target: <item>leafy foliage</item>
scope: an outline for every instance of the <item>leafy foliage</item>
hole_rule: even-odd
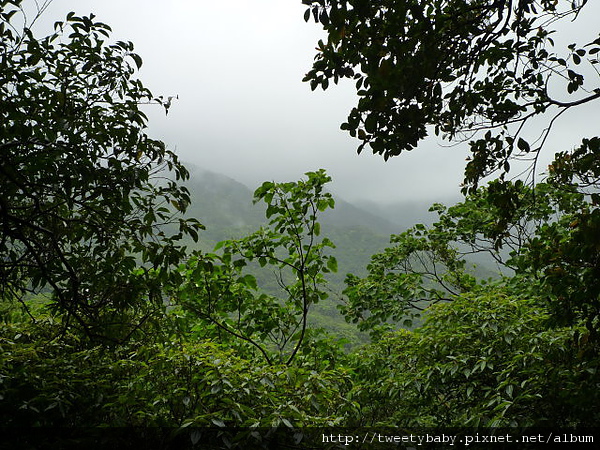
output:
[[[448,139],[469,142],[471,155],[465,168],[464,194],[471,194],[465,202],[480,202],[481,212],[473,208],[455,224],[444,223],[420,237],[416,228],[393,240],[399,244],[374,258],[371,279],[349,278],[350,314],[355,321],[363,316],[359,300],[353,301],[357,294],[374,307],[367,321],[380,322],[385,317],[399,317],[418,299],[434,300],[445,296],[422,282],[425,272],[441,286],[456,272],[442,257],[448,255],[445,242],[457,241],[474,251],[487,251],[500,262],[541,283],[558,321],[571,324],[582,318],[594,337],[600,321],[598,246],[598,137],[583,138],[578,149],[557,153],[546,184],[534,185],[539,154],[547,144],[554,124],[566,111],[600,99],[597,71],[600,37],[587,42],[569,44],[565,50],[555,48],[554,40],[562,20],[575,20],[586,11],[586,1],[438,0],[418,1],[306,0],[305,21],[312,17],[327,31],[327,40],[319,42],[314,64],[304,79],[315,89],[347,77],[355,80],[359,101],[341,127],[360,140],[359,153],[367,145],[386,159],[416,147],[432,130]],[[446,268],[443,276],[413,264],[424,253]],[[523,181],[512,182],[507,180],[513,161],[528,161]],[[487,187],[483,198],[477,188],[484,177],[499,173],[499,177]],[[507,261],[497,250],[509,247],[519,258]],[[554,204],[548,203],[548,184],[554,186]],[[390,306],[390,298],[402,298],[387,310],[377,301]],[[557,221],[550,217],[552,208],[564,218]],[[543,123],[536,132],[530,125]],[[402,275],[393,274],[403,265]],[[387,292],[385,280],[393,285]]]
[[[585,319],[590,333],[595,334],[598,327],[598,286],[596,274],[596,246],[584,244],[583,238],[594,240],[595,233],[591,233],[589,228],[579,229],[580,219],[588,214],[591,205],[586,196],[576,188],[568,189],[552,180],[536,185],[535,194],[520,181],[514,183],[493,181],[466,197],[464,201],[448,208],[437,203],[430,210],[438,214],[438,220],[430,227],[419,225],[391,238],[392,246],[373,256],[364,279],[349,274],[347,278],[347,303],[342,309],[348,320],[359,322],[359,328],[379,333],[378,327],[390,320],[397,321],[414,316],[414,312],[441,301],[452,301],[466,293],[477,293],[489,281],[476,279],[470,272],[467,256],[484,253],[499,265],[498,282],[504,284],[517,283],[523,293],[537,289],[539,295],[545,295],[556,322],[565,325],[573,325]],[[508,192],[513,200],[512,213],[509,217],[498,208],[498,194],[505,198]]]
[[[588,43],[569,45],[566,56],[554,51],[553,35],[559,22],[569,18],[576,19],[588,1],[484,0],[371,1],[363,0],[305,0],[307,22],[311,16],[327,31],[327,42],[319,42],[313,67],[305,77],[313,90],[320,86],[324,89],[344,78],[354,79],[359,99],[342,128],[361,141],[359,152],[367,145],[386,159],[416,147],[431,129],[451,139],[469,140],[473,157],[466,167],[465,181],[474,191],[480,179],[495,171],[509,172],[511,158],[530,158],[533,167],[557,117],[567,110],[600,98],[596,66],[600,49],[600,37]],[[548,116],[548,126],[537,136],[527,135],[525,127],[535,116]]]
[[[1,97],[0,151],[1,286],[0,307],[0,421],[8,427],[170,427],[165,443],[184,436],[187,444],[200,442],[207,427],[220,429],[215,446],[233,448],[259,442],[259,427],[296,433],[298,426],[459,427],[593,426],[598,422],[600,297],[598,184],[600,139],[585,139],[577,150],[557,154],[546,181],[535,186],[499,179],[477,188],[478,179],[495,168],[505,171],[512,152],[538,153],[520,134],[524,122],[554,106],[561,111],[598,98],[596,90],[574,101],[554,100],[538,77],[564,75],[569,96],[585,90],[584,77],[570,67],[597,58],[598,40],[583,48],[572,46],[569,62],[547,52],[551,32],[538,24],[579,13],[585,2],[567,7],[556,1],[426,1],[307,0],[309,11],[330,33],[307,79],[327,89],[329,78],[355,77],[362,98],[344,127],[386,158],[415,146],[431,124],[452,138],[468,130],[487,129],[483,139],[471,141],[474,157],[467,167],[468,196],[455,206],[433,205],[439,219],[431,226],[418,225],[391,238],[391,246],[373,257],[366,276],[347,275],[345,317],[371,333],[374,342],[346,355],[337,336],[325,336],[309,325],[309,311],[327,296],[326,275],[338,269],[331,240],[321,236],[320,215],[336,203],[324,187],[330,180],[323,170],[308,172],[302,181],[282,183],[266,182],[254,192],[254,201],[265,203],[268,225],[247,236],[220,242],[212,252],[186,251],[183,239],[197,240],[198,221],[178,218],[190,202],[189,192],[177,184],[189,175],[174,154],[144,133],[146,119],[138,105],[152,101],[169,108],[133,77],[141,62],[130,43],[108,44],[109,26],[71,13],[45,39],[35,39],[21,0],[0,0],[0,93]],[[481,280],[472,274],[465,257],[483,252],[506,271],[495,279]],[[389,332],[388,322],[414,318],[422,309],[424,318],[412,331]],[[260,270],[273,274],[282,295],[264,292]],[[161,179],[168,168],[176,180]]]
[[[325,281],[323,274],[337,270],[336,258],[323,252],[334,245],[328,238],[320,238],[320,224],[317,220],[318,214],[335,205],[331,195],[323,190],[324,186],[331,179],[322,171],[308,172],[306,180],[284,183],[266,182],[254,192],[255,202],[263,201],[267,204],[266,215],[269,220],[269,228],[264,227],[244,238],[219,242],[216,247],[221,253],[200,254],[190,260],[183,269],[185,281],[178,290],[176,301],[198,318],[211,324],[218,330],[250,344],[261,353],[268,363],[273,361],[272,348],[279,362],[291,363],[303,343],[308,323],[308,314],[311,306],[327,298],[328,294],[321,287]],[[287,296],[282,299],[263,293],[257,293],[257,282],[255,276],[244,272],[244,268],[251,262],[257,262],[262,267],[269,266],[273,268],[278,283]]]
[[[466,197],[463,202],[449,208],[434,204],[439,220],[431,227],[417,226],[398,236],[392,236],[393,246],[373,256],[368,276],[362,279],[349,275],[345,314],[362,328],[371,330],[375,343],[360,350],[355,357],[357,380],[349,396],[360,406],[356,425],[398,426],[415,427],[472,426],[476,427],[593,426],[598,419],[593,405],[597,403],[598,370],[598,304],[595,247],[587,246],[585,239],[594,239],[589,228],[581,232],[579,223],[594,207],[591,197],[584,194],[579,186],[558,181],[556,172],[547,182],[536,186],[534,195],[522,182],[508,183],[492,182]],[[477,280],[466,272],[465,255],[485,251],[510,271],[495,280]],[[403,330],[387,335],[382,333],[382,324],[412,316],[414,309],[427,306],[424,324],[411,332]],[[510,219],[497,211],[497,186],[510,193],[518,207]]]
[[[198,221],[177,219],[176,214],[185,211],[190,194],[175,182],[187,178],[188,172],[164,143],[152,139],[145,134],[146,118],[139,105],[152,101],[152,95],[134,75],[142,62],[130,42],[107,43],[111,27],[90,17],[79,17],[71,12],[63,22],[56,22],[53,33],[41,39],[34,36],[31,26],[37,18],[29,19],[20,0],[0,3],[1,19],[0,27],[2,62],[0,66],[0,181],[3,187],[0,196],[1,253],[0,274],[4,296],[23,299],[26,293],[50,289],[57,310],[64,314],[64,323],[77,327],[89,336],[120,340],[127,337],[162,308],[161,285],[173,281],[171,269],[184,257],[184,249],[178,242],[185,233],[197,238]],[[180,230],[172,235],[166,235],[163,226],[174,221]],[[168,180],[167,168],[177,181]]]
[[[493,288],[483,292],[459,296],[451,303],[437,305],[431,308],[425,324],[413,332],[403,330],[385,336],[377,342],[361,350],[355,357],[357,380],[349,396],[361,406],[354,425],[405,427],[464,427],[593,426],[597,421],[597,354],[587,341],[580,338],[585,333],[581,327],[565,328],[547,328],[548,313],[538,300]]]
[[[345,404],[343,393],[348,389],[348,377],[343,369],[326,370],[317,373],[309,368],[261,365],[240,356],[230,349],[207,341],[188,342],[181,344],[175,342],[149,346],[131,342],[115,352],[98,347],[82,349],[74,336],[68,336],[59,342],[48,341],[45,334],[56,332],[53,325],[45,324],[41,331],[22,324],[13,324],[3,328],[0,343],[4,357],[0,363],[0,393],[3,399],[0,414],[4,426],[87,427],[109,426],[116,427],[158,426],[180,428],[193,427],[261,427],[270,428],[300,426],[311,424],[332,425],[338,420],[336,411]]]
[[[600,140],[600,138],[584,139],[580,147],[571,152],[564,152],[557,154],[554,164],[550,167],[550,182],[565,196],[583,199],[571,209],[571,214],[559,223],[544,224],[529,248],[530,261],[533,269],[539,271],[545,284],[549,287],[552,293],[552,301],[558,312],[557,316],[562,318],[567,322],[576,317],[583,317],[594,339],[598,338],[597,333],[600,328],[600,245],[599,236],[600,222],[599,195],[598,191]]]

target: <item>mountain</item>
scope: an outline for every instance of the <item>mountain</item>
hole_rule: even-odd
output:
[[[354,203],[358,208],[385,219],[395,227],[394,233],[398,234],[413,226],[418,223],[430,225],[436,220],[437,216],[435,213],[429,212],[429,208],[435,203],[441,203],[447,205],[451,205],[461,201],[460,197],[449,197],[443,199],[419,202],[411,201],[401,201],[383,204],[365,200],[361,200]]]
[[[246,185],[224,175],[208,171],[189,165],[190,178],[184,185],[189,189],[191,197],[191,204],[186,215],[198,219],[207,229],[201,234],[201,240],[215,243],[224,239],[239,237],[245,232],[252,231],[265,223],[264,212],[259,206],[252,203],[253,193]]]
[[[366,336],[358,332],[354,325],[347,324],[336,308],[343,299],[341,293],[345,287],[344,280],[348,273],[364,276],[372,255],[384,249],[389,243],[389,234],[398,234],[417,223],[431,224],[436,218],[435,214],[428,212],[430,205],[411,202],[396,203],[384,206],[369,202],[353,204],[336,197],[335,208],[321,213],[321,235],[329,238],[337,247],[331,251],[338,259],[338,273],[328,275],[330,300],[317,304],[312,313],[312,324],[327,329],[336,336],[345,337],[355,344],[366,341]],[[245,236],[267,224],[264,213],[265,209],[263,203],[253,204],[253,189],[229,177],[189,165],[190,178],[185,184],[190,192],[192,202],[186,215],[197,218],[206,228],[200,235],[200,248],[208,252],[221,240]],[[253,269],[263,290],[277,296],[280,289],[272,273]],[[487,278],[498,272],[479,262],[477,269],[471,269],[479,276]]]
[[[207,233],[211,235],[222,235],[232,231],[236,233],[249,228],[255,229],[267,222],[264,216],[264,208],[262,204],[253,204],[253,191],[245,185],[227,176],[191,166],[190,171],[190,180],[186,183],[193,201],[187,214],[200,220],[207,228]],[[320,220],[323,226],[357,230],[363,230],[369,233],[386,236],[397,231],[397,226],[391,221],[372,212],[354,205],[339,198],[335,198],[336,202],[334,209],[322,213]],[[227,238],[232,236],[222,236],[221,239]]]

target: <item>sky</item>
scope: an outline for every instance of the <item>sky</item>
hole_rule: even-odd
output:
[[[432,138],[425,141],[417,149],[386,161],[365,149],[361,155],[356,154],[357,142],[339,128],[357,99],[351,82],[312,92],[302,78],[311,67],[317,41],[325,36],[318,25],[303,20],[304,6],[297,0],[54,0],[44,16],[44,23],[52,23],[74,10],[79,15],[96,14],[96,19],[111,26],[114,40],[132,41],[144,62],[139,77],[155,96],[178,95],[167,115],[160,106],[150,105],[145,110],[149,117],[148,133],[154,138],[161,139],[184,160],[202,168],[224,174],[254,188],[266,180],[285,181],[296,180],[308,171],[324,168],[333,179],[329,189],[346,200],[368,200],[386,204],[398,201],[443,201],[458,195],[467,153],[466,145],[450,147]],[[590,113],[578,111],[563,119],[553,138],[555,143],[572,146],[568,137],[581,135],[580,126],[590,123]],[[588,17],[600,17],[599,0],[591,0]],[[597,27],[591,18],[589,24],[591,40],[597,36]],[[579,33],[583,27],[579,24],[566,33]]]

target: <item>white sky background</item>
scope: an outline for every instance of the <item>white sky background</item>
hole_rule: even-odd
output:
[[[96,19],[112,26],[114,40],[132,41],[144,62],[139,77],[155,96],[179,95],[166,117],[161,106],[151,106],[145,110],[149,116],[149,135],[163,140],[185,160],[206,169],[222,173],[244,183],[253,189],[265,180],[296,180],[306,171],[324,168],[333,178],[330,190],[348,200],[364,199],[387,203],[399,200],[438,201],[457,196],[465,164],[466,146],[445,148],[431,138],[417,149],[385,162],[366,148],[360,156],[355,153],[359,142],[338,128],[356,101],[351,81],[312,92],[302,78],[311,67],[317,40],[325,37],[319,26],[303,20],[304,6],[296,0],[55,0],[43,17],[47,23],[62,19],[71,9],[79,15],[96,14]],[[550,142],[562,146],[546,150],[547,155],[573,145],[584,132],[578,129],[583,125],[597,129],[598,115],[588,112],[566,116]],[[581,22],[573,30],[587,30],[585,43],[597,37],[597,19],[600,15],[600,0],[590,0]]]

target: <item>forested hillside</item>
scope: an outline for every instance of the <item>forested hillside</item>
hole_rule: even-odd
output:
[[[553,24],[585,13],[585,1],[387,1],[305,0],[306,18],[322,25],[326,35],[304,80],[315,90],[351,77],[360,96],[341,128],[358,140],[359,152],[367,148],[387,159],[415,149],[430,131],[470,146],[462,195],[454,204],[432,204],[430,218],[406,227],[333,197],[329,189],[331,178],[322,168],[307,172],[297,180],[266,181],[251,191],[228,177],[184,165],[168,145],[149,136],[143,105],[169,111],[173,98],[155,97],[136,76],[143,62],[131,42],[111,41],[111,28],[94,17],[70,13],[39,37],[31,28],[48,4],[23,0],[0,0],[0,355],[0,447],[13,448],[351,448],[415,448],[417,438],[428,439],[423,448],[491,448],[489,438],[510,448],[580,443],[593,446],[600,414],[600,137],[582,137],[576,148],[559,150],[541,176],[536,165],[553,125],[565,111],[600,100],[597,70],[600,38],[557,50],[552,39]],[[516,177],[510,166],[526,159],[534,164]],[[546,120],[537,140],[524,133],[539,125]],[[472,268],[475,260],[493,262],[488,267]]]
[[[204,235],[205,240],[209,239],[215,242],[228,238],[239,236],[245,231],[249,232],[267,223],[264,212],[265,208],[259,204],[253,204],[253,190],[246,186],[224,175],[201,169],[190,164],[186,164],[190,173],[190,179],[184,184],[190,190],[191,202],[187,214],[202,221],[206,228]],[[390,234],[400,231],[398,225],[336,197],[336,208],[322,213],[321,222],[329,230],[352,230],[365,233],[365,237],[357,241],[372,238],[383,238],[383,244],[387,243]],[[357,252],[361,262],[356,265],[363,267],[366,260],[362,257],[361,252]],[[418,222],[418,217],[414,217],[411,225]],[[341,233],[341,231],[333,231],[333,233]],[[397,206],[402,209],[402,204]]]
[[[388,206],[387,214],[402,219],[396,224],[352,204],[336,198],[335,208],[323,212],[321,216],[322,229],[335,246],[330,251],[337,259],[337,271],[326,275],[330,301],[316,305],[312,313],[311,324],[317,328],[321,327],[339,337],[345,337],[353,345],[366,340],[366,336],[355,327],[348,325],[338,307],[345,302],[344,283],[347,274],[365,276],[372,255],[384,249],[389,243],[391,234],[398,234],[419,223],[431,223],[437,219],[437,215],[429,210],[430,205],[418,207],[410,202]],[[190,169],[190,178],[185,185],[190,190],[191,205],[186,215],[199,219],[206,227],[198,244],[189,245],[209,251],[219,242],[226,239],[239,238],[256,230],[268,223],[263,205],[253,203],[253,192],[244,185],[226,176],[188,165]],[[466,270],[481,280],[497,278],[502,270],[489,255],[469,255],[466,259]],[[258,278],[262,289],[277,296],[279,289],[273,274],[255,267],[253,274]],[[371,209],[377,210],[377,206],[371,204]],[[409,224],[403,228],[402,223]]]
[[[311,316],[311,324],[316,328],[322,327],[339,337],[345,337],[353,346],[367,337],[352,325],[348,325],[337,308],[343,301],[344,279],[348,273],[363,275],[374,251],[382,250],[388,243],[390,234],[397,231],[396,227],[390,222],[340,199],[336,199],[335,208],[324,212],[321,217],[322,229],[336,246],[329,251],[336,256],[338,263],[338,272],[327,274],[330,301],[316,305]],[[256,230],[268,223],[263,205],[253,203],[253,191],[244,185],[222,174],[218,174],[189,165],[190,169],[190,179],[185,183],[190,192],[191,204],[186,214],[190,217],[198,218],[207,227],[196,247],[209,251],[219,242],[226,239],[239,238]],[[254,273],[258,278],[263,290],[276,295],[280,289],[272,273],[255,266]]]

